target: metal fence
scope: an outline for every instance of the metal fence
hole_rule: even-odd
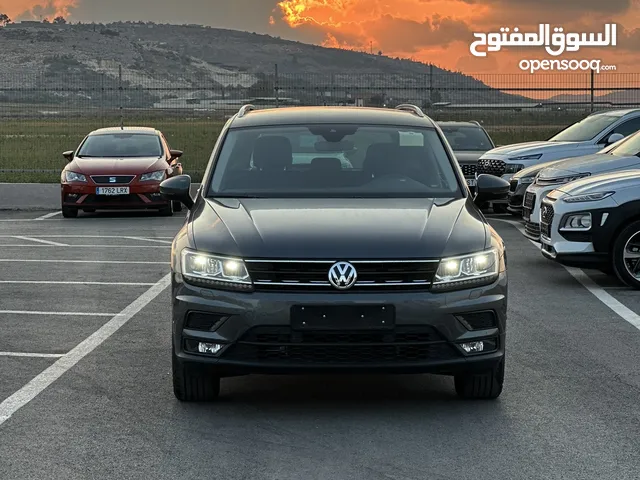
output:
[[[96,128],[123,124],[153,126],[163,131],[173,147],[184,150],[184,168],[195,177],[201,174],[223,122],[247,102],[263,108],[314,105],[331,105],[393,107],[400,103],[413,103],[421,107],[435,120],[475,120],[481,122],[498,144],[548,138],[560,129],[594,111],[603,109],[640,107],[640,74],[601,73],[559,74],[500,74],[472,76],[429,69],[423,74],[353,74],[347,73],[305,74],[280,72],[276,64],[271,71],[259,73],[210,74],[195,78],[184,78],[178,73],[170,77],[160,74],[143,76],[136,70],[117,65],[98,73],[84,68],[72,58],[60,56],[39,74],[15,77],[0,76],[0,181],[57,181],[64,162],[61,152],[74,149],[87,133]]]

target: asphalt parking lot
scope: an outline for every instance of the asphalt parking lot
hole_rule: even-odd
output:
[[[77,219],[63,219],[55,212],[0,212],[0,479],[85,479],[89,478],[150,479],[202,478],[239,479],[417,479],[639,479],[640,463],[640,292],[630,290],[604,274],[566,269],[542,258],[537,247],[523,237],[506,215],[490,220],[505,240],[509,254],[509,316],[505,391],[496,402],[465,402],[456,398],[451,378],[430,376],[292,377],[244,377],[222,380],[222,399],[216,404],[180,404],[172,395],[170,369],[170,334],[169,259],[171,239],[183,222],[182,214],[169,218],[143,214],[85,215]]]

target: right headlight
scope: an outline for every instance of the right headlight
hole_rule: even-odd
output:
[[[188,249],[183,249],[181,255],[182,274],[186,283],[211,288],[220,288],[246,290],[251,290],[253,286],[249,273],[243,260],[235,258],[219,256]]]
[[[497,279],[500,271],[500,263],[499,254],[497,248],[490,249],[462,256],[444,258],[440,261],[431,290],[439,291],[465,289],[491,284]]]
[[[602,200],[614,194],[616,192],[611,191],[607,192],[600,192],[588,194],[580,195],[571,195],[567,196],[562,199],[564,202],[571,203],[576,203],[596,201]]]
[[[65,171],[65,178],[67,182],[86,182],[87,180],[85,175],[71,171]]]
[[[533,184],[537,177],[533,176],[526,176],[528,177],[523,177],[519,179],[520,184]]]

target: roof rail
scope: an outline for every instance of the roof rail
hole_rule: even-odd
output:
[[[421,117],[425,117],[424,113],[420,108],[415,105],[409,104],[400,104],[395,107],[395,109],[410,112],[416,115]]]
[[[483,126],[480,124],[481,123],[475,120],[471,120],[468,122],[475,124],[479,126]]]
[[[237,114],[237,117],[240,118],[246,115],[249,111],[256,110],[255,106],[250,104],[246,104],[241,107]]]

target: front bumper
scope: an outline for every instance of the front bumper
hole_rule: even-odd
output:
[[[173,347],[178,361],[207,369],[222,377],[254,373],[345,372],[431,373],[450,374],[463,371],[485,370],[499,363],[503,356],[506,330],[507,278],[504,272],[495,283],[489,286],[456,292],[442,293],[418,292],[352,293],[231,292],[205,289],[182,283],[180,275],[175,274],[172,283],[173,307]],[[392,327],[375,329],[339,328],[306,331],[292,316],[292,308],[304,306],[390,307],[396,313]],[[495,342],[495,348],[476,354],[466,354],[459,344],[478,340]],[[196,350],[199,341],[223,345],[217,354],[201,354]],[[196,329],[192,322],[195,317],[200,323]]]
[[[159,188],[159,183],[149,183],[151,184],[109,185],[81,184],[61,184],[61,203],[63,207],[69,207],[81,209],[158,209],[167,207],[169,203],[160,193]],[[123,195],[96,195],[96,188],[100,186],[112,186],[116,187],[125,186],[129,187],[129,194]]]

